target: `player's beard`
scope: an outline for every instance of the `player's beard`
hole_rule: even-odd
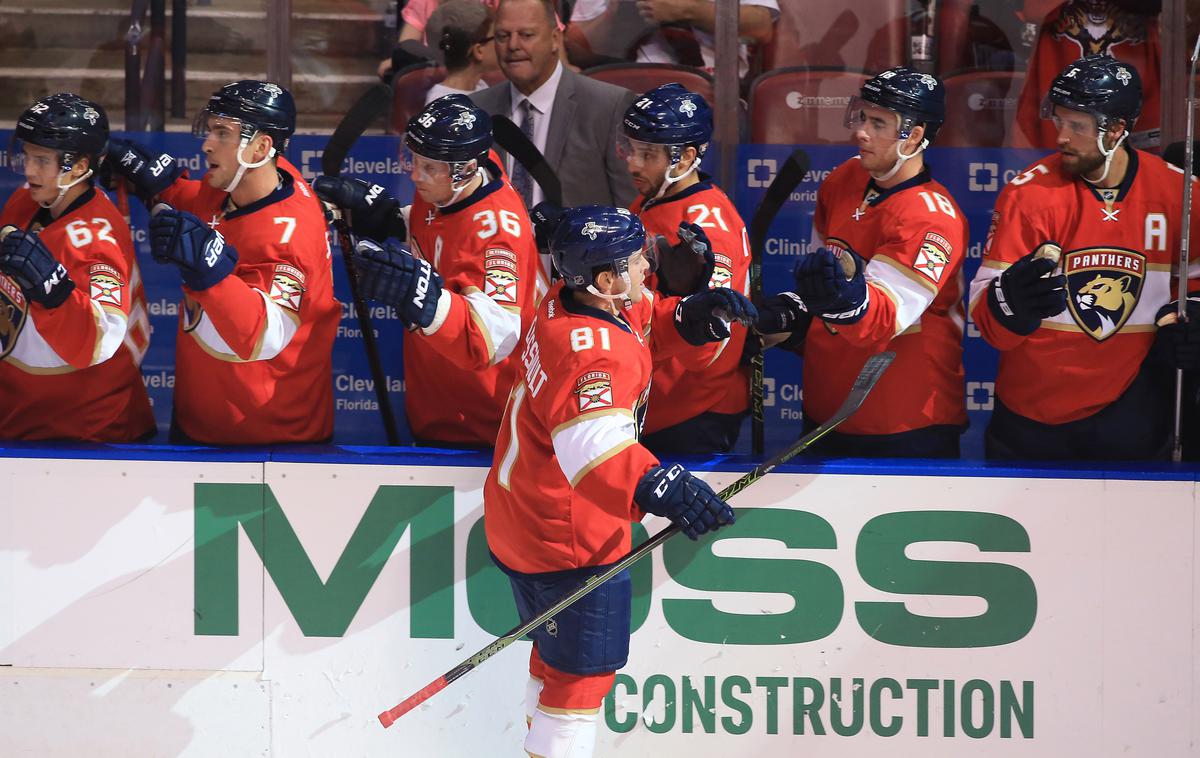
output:
[[[1063,153],[1062,167],[1069,176],[1085,176],[1099,170],[1104,166],[1105,160],[1103,155],[1098,152],[1093,155],[1083,156],[1071,153]]]

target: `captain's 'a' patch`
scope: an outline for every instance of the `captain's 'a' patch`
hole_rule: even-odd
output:
[[[21,332],[27,321],[28,303],[21,290],[9,277],[0,273],[0,359],[7,357],[15,347]]]
[[[600,371],[590,371],[580,376],[576,383],[574,392],[577,396],[579,412],[587,412],[612,407],[613,399],[610,374]]]
[[[1146,268],[1146,257],[1142,254],[1127,250],[1107,248],[1090,248],[1066,253],[1062,259],[1063,272],[1067,280],[1067,299],[1069,312],[1083,331],[1097,341],[1102,341],[1119,331],[1135,310],[1142,291]]]
[[[486,295],[501,305],[518,305],[518,289],[519,279],[516,256],[514,252],[501,248],[490,248],[484,253],[485,283],[484,291]]]
[[[950,259],[953,249],[949,241],[941,235],[934,232],[930,232],[925,235],[913,264],[913,268],[927,277],[935,283],[939,282]]]
[[[280,306],[298,313],[300,311],[305,279],[303,272],[296,267],[286,264],[278,264],[275,268],[271,284],[269,296],[271,300]]]
[[[90,299],[102,306],[109,306],[120,308],[122,304],[122,289],[123,283],[119,272],[111,266],[101,263],[96,263],[89,268],[90,292]]]

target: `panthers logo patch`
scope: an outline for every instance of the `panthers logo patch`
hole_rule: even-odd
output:
[[[731,287],[733,276],[733,263],[731,258],[723,254],[718,253],[714,253],[714,258],[715,264],[709,284],[710,288],[726,287],[727,288]]]
[[[19,287],[8,277],[0,275],[0,359],[7,357],[14,349],[21,332],[27,320],[28,304]]]
[[[606,408],[612,407],[613,400],[610,374],[600,371],[592,371],[584,374],[577,380],[574,392],[578,399],[578,408],[581,413]]]
[[[1142,289],[1146,268],[1146,259],[1144,255],[1129,250],[1093,248],[1068,252],[1062,259],[1063,271],[1067,280],[1068,309],[1075,321],[1083,331],[1097,341],[1103,341],[1121,329],[1136,308]]]
[[[91,266],[89,270],[90,290],[90,298],[99,304],[120,308],[122,303],[122,283],[119,273],[113,267],[100,263]]]
[[[278,264],[275,268],[271,284],[269,296],[272,301],[284,308],[298,313],[300,310],[305,278],[301,270],[293,266],[285,264]]]
[[[486,295],[501,305],[518,305],[518,277],[516,255],[511,251],[500,247],[486,250],[484,257],[485,267],[485,281],[484,291]]]

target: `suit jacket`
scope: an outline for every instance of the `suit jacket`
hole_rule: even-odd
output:
[[[581,75],[564,67],[554,100],[544,156],[561,181],[564,207],[591,204],[626,207],[633,201],[636,191],[624,162],[616,156],[615,142],[624,113],[637,96],[626,89]],[[477,105],[491,115],[510,116],[512,107],[510,83],[506,81],[470,95]]]

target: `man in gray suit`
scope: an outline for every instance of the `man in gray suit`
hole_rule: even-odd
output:
[[[560,60],[562,37],[553,3],[545,0],[502,0],[497,11],[494,34],[498,61],[508,81],[471,95],[472,99],[489,114],[509,117],[526,133],[556,171],[562,186],[564,207],[591,204],[628,207],[636,191],[623,162],[616,156],[615,141],[624,112],[636,97],[632,91],[583,76],[565,67]],[[506,156],[506,166],[513,184],[530,208],[543,199],[542,191],[523,168]]]

